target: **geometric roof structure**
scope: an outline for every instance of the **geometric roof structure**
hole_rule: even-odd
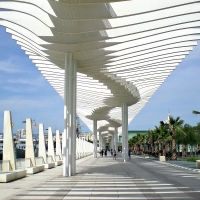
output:
[[[92,118],[98,120],[98,128],[111,126],[109,122],[115,123],[119,126],[122,116],[122,103],[126,103],[129,107],[128,114],[128,123],[138,114],[155,92],[170,74],[182,61],[197,43],[200,38],[200,25],[200,2],[196,0],[131,0],[127,1],[113,0],[29,0],[6,1],[0,1],[0,25],[5,26],[8,33],[12,34],[12,37],[21,47],[59,95],[64,98],[64,85],[65,53],[73,53],[73,58],[77,63],[77,114],[86,125],[92,130],[93,126]]]

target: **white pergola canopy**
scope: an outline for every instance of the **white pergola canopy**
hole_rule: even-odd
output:
[[[8,0],[0,1],[0,25],[5,26],[7,32],[12,34],[12,38],[19,44],[43,75],[57,92],[60,96],[64,98],[64,85],[65,53],[73,53],[73,58],[77,63],[77,114],[88,127],[92,130],[92,119],[98,120],[98,126],[99,130],[108,130],[107,127],[119,127],[121,119],[121,107],[122,103],[126,103],[129,107],[128,118],[129,123],[140,111],[145,105],[154,93],[170,74],[193,48],[197,43],[200,38],[200,12],[200,1],[194,0],[131,0],[127,1],[113,0],[22,0],[14,1]]]

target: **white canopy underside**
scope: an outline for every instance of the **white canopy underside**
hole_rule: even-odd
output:
[[[93,124],[92,119],[98,119],[98,129],[105,131],[108,127],[120,126],[121,118],[121,106],[123,102],[129,104],[128,120],[129,124],[145,105],[154,93],[170,74],[193,48],[197,43],[200,38],[200,12],[200,1],[194,0],[132,0],[128,1],[112,0],[21,0],[14,1],[8,0],[0,2],[0,25],[5,26],[8,33],[12,33],[12,38],[17,42],[56,91],[64,98],[64,83],[65,53],[73,53],[73,59],[77,61],[77,114],[86,125],[92,130]]]

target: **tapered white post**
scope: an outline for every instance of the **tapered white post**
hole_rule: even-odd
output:
[[[62,152],[62,157],[63,159],[64,150],[63,146],[64,147],[63,145],[65,140],[66,142],[66,138],[64,138],[66,135],[65,136],[63,131],[62,133],[62,146],[61,144],[62,148],[61,146]]]
[[[16,170],[16,160],[14,146],[13,134],[12,125],[12,121],[11,112],[9,111],[4,111],[4,123],[3,134],[4,138],[3,145],[3,160],[9,160],[10,162],[11,168],[12,170]],[[3,164],[3,171],[5,171],[7,170],[7,166],[6,168]],[[4,169],[5,167],[6,169]]]
[[[128,107],[126,103],[123,103],[122,106],[122,158],[123,162],[127,162],[128,160]]]
[[[55,153],[54,146],[53,137],[52,128],[50,127],[48,127],[48,156],[52,156],[53,162],[55,162]]]
[[[83,151],[85,151],[85,155],[83,156],[87,156],[88,149],[87,144],[87,142],[84,138],[84,145],[83,146],[85,150]]]
[[[26,147],[25,154],[25,158],[30,158],[32,165],[35,166],[35,158],[34,151],[33,140],[32,125],[31,119],[26,119]]]
[[[46,150],[45,144],[44,131],[44,126],[43,124],[39,124],[39,148],[38,157],[42,157],[45,163],[47,163]]]
[[[86,155],[86,147],[85,143],[86,143],[84,136],[82,139],[82,143],[83,157],[87,156]]]
[[[59,130],[56,130],[56,155],[59,155],[60,159],[62,159],[61,150],[61,145],[60,138],[60,134]]]
[[[85,142],[84,144],[84,138],[81,138],[80,142],[81,144],[81,154],[83,158],[85,155],[85,151],[84,146]]]

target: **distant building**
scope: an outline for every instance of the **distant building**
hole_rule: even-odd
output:
[[[93,143],[93,134],[91,133],[82,133],[78,135],[80,136],[78,137],[84,137],[86,141],[92,141]]]
[[[138,133],[144,135],[145,133],[146,135],[148,131],[146,130],[129,130],[128,133],[128,140],[133,137],[137,135]],[[119,139],[119,143],[122,143],[122,137],[120,134]]]
[[[16,131],[16,136],[18,139],[21,138],[26,138],[26,130],[24,129],[20,129]]]

